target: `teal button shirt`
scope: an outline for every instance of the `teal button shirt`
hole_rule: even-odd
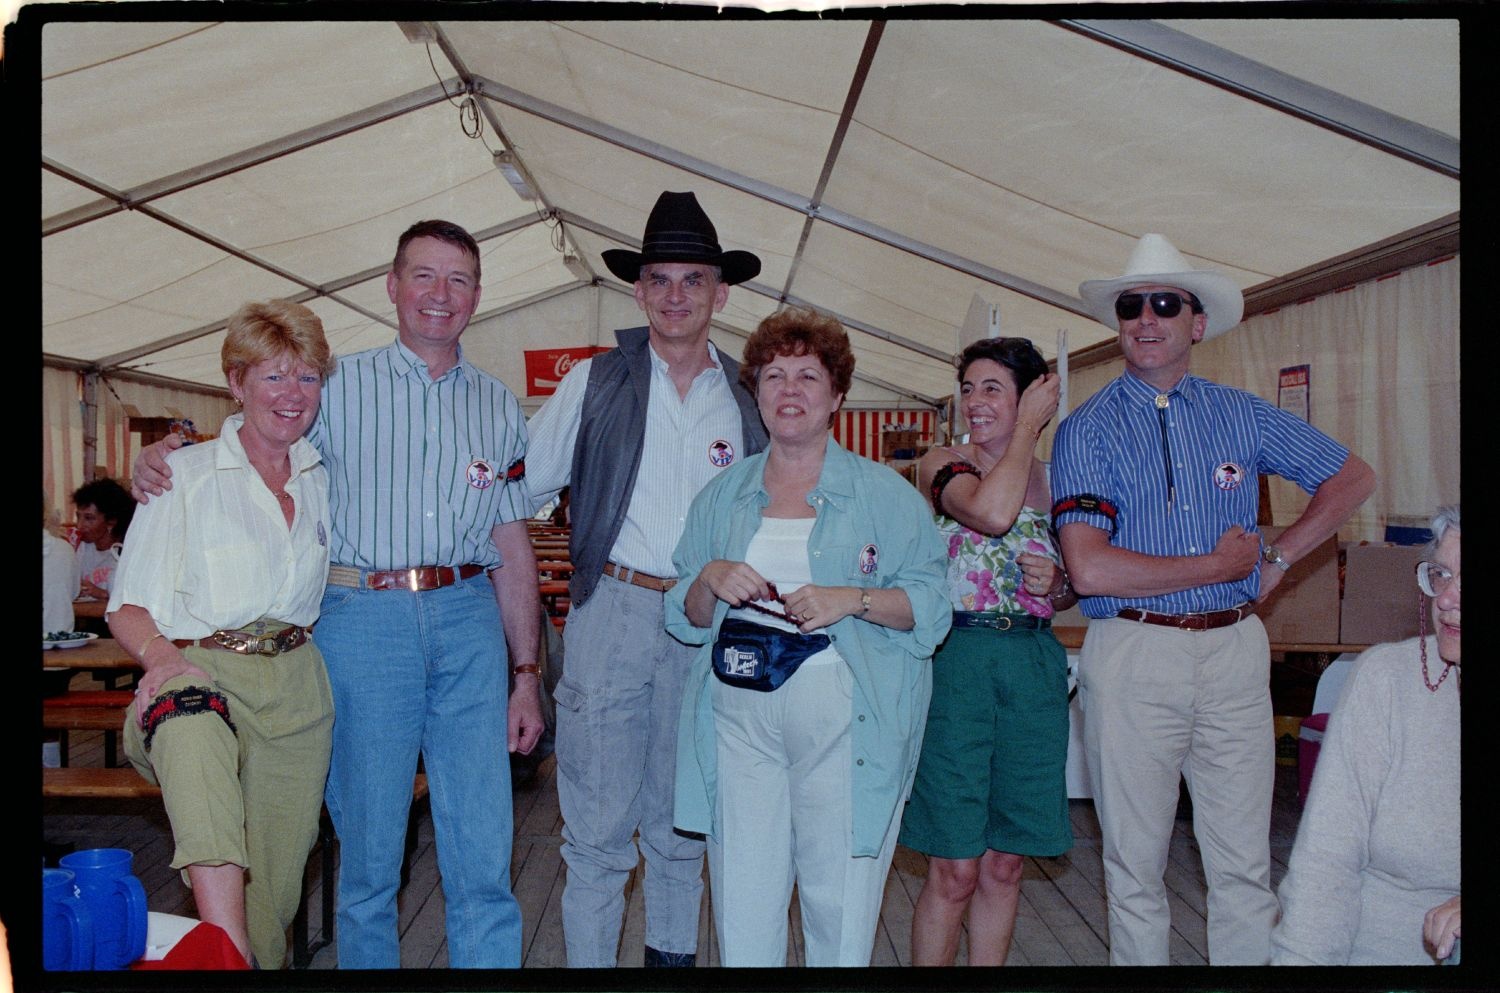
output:
[[[931,693],[930,659],[952,624],[945,588],[946,549],[926,505],[913,487],[892,470],[850,453],[830,438],[820,479],[807,498],[817,517],[808,543],[812,582],[817,585],[904,589],[911,601],[914,629],[902,632],[848,616],[826,629],[853,674],[851,726],[852,856],[876,856],[917,764]],[[711,646],[729,605],[717,602],[712,628],[695,627],[685,616],[686,591],[706,563],[715,559],[742,561],[770,498],[762,483],[766,454],[751,456],[713,480],[695,499],[673,559],[680,581],[666,596],[667,631],[683,642],[703,646],[686,686],[679,733],[674,823],[679,829],[719,836],[714,819],[717,786],[716,741],[711,691]]]

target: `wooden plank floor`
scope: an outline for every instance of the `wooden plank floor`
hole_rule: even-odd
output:
[[[1069,802],[1076,843],[1070,852],[1057,858],[1029,858],[1025,862],[1019,911],[1010,965],[1107,965],[1107,926],[1098,824],[1091,800]],[[516,833],[512,861],[512,885],[523,910],[523,967],[548,968],[565,966],[560,903],[565,871],[560,855],[561,831],[553,758],[547,758],[532,779],[514,789]],[[43,804],[44,841],[82,847],[123,847],[136,853],[134,870],[143,883],[151,910],[195,916],[189,891],[168,864],[172,849],[169,824],[158,801],[48,801]],[[410,880],[398,899],[402,968],[445,968],[448,964],[443,901],[430,816],[424,806],[418,821],[417,847],[410,866]],[[1205,882],[1189,818],[1180,814],[1173,833],[1166,876],[1173,919],[1171,953],[1173,964],[1205,965]],[[887,885],[871,964],[879,966],[910,965],[910,919],[928,867],[925,856],[898,846]],[[1296,768],[1278,765],[1271,832],[1272,882],[1277,886],[1285,872],[1299,816]],[[628,880],[620,962],[622,966],[640,967],[643,953],[644,911],[639,865]],[[706,894],[700,920],[700,967],[719,965],[711,914],[712,891],[705,874]],[[101,733],[73,733],[70,765],[100,765],[104,761]],[[320,937],[321,899],[318,859],[308,868],[309,922],[314,942]],[[787,961],[803,965],[799,917],[793,901]],[[331,945],[313,956],[312,968],[335,968],[336,953]],[[966,941],[961,939],[958,963],[966,963]]]

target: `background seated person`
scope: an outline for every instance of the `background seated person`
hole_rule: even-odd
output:
[[[76,508],[79,542],[76,552],[80,576],[80,592],[88,599],[107,600],[114,572],[119,560],[119,549],[134,513],[135,503],[128,491],[113,479],[101,478],[86,484],[75,491],[72,498]]]

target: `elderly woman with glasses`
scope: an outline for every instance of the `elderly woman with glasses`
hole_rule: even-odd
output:
[[[1273,934],[1273,964],[1432,964],[1452,955],[1460,930],[1460,704],[1461,699],[1460,508],[1442,507],[1433,522],[1434,540],[1416,574],[1421,637],[1374,647],[1360,657],[1332,713],[1287,873],[1280,887],[1281,919]]]
[[[218,439],[172,452],[173,487],[136,512],[107,607],[111,632],[145,669],[124,729],[127,756],[143,777],[160,784],[174,839],[172,866],[184,872],[202,920],[220,926],[247,960],[270,969],[284,965],[287,929],[298,905],[306,858],[316,837],[331,748],[333,702],[322,657],[308,636],[318,615],[329,563],[327,473],[305,435],[319,411],[322,381],[335,364],[319,318],[309,308],[287,301],[246,304],[230,317],[220,359],[230,390],[243,409],[225,420]]]
[[[930,657],[951,623],[945,595],[943,545],[919,494],[892,470],[854,455],[830,438],[829,427],[850,386],[854,360],[846,334],[834,318],[795,308],[763,320],[746,345],[740,379],[754,393],[769,436],[769,449],[726,470],[695,498],[674,558],[680,580],[667,597],[667,628],[677,639],[705,646],[684,693],[674,820],[679,829],[707,834],[716,926],[724,966],[785,966],[789,905],[794,883],[798,889],[807,966],[868,966],[903,804],[911,788],[931,691]]]

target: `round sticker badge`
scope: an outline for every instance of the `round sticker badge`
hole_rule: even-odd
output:
[[[727,441],[721,439],[715,441],[709,446],[708,453],[711,463],[717,467],[723,468],[731,464],[734,459],[734,451],[732,447]]]
[[[1216,486],[1223,490],[1231,490],[1242,484],[1244,477],[1244,473],[1241,467],[1230,461],[1217,465],[1214,471],[1214,481]]]
[[[482,459],[476,459],[467,465],[466,474],[468,483],[471,487],[482,490],[490,487],[495,482],[495,470],[488,462]]]
[[[864,546],[859,555],[859,569],[861,573],[867,575],[872,574],[876,571],[878,563],[878,547],[872,543]]]

